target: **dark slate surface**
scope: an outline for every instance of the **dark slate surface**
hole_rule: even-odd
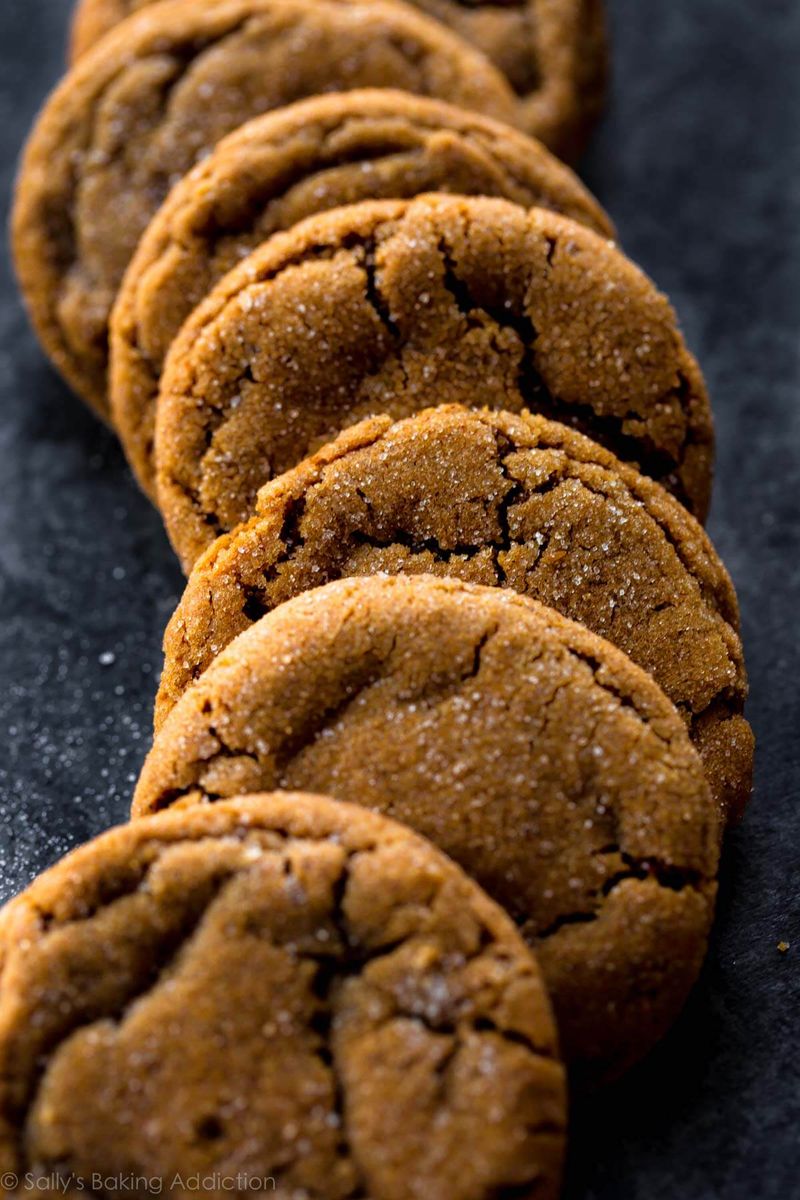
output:
[[[711,530],[739,588],[752,684],[750,712],[759,740],[756,794],[744,824],[729,840],[716,938],[704,978],[677,1029],[647,1063],[615,1089],[575,1111],[569,1192],[573,1200],[789,1200],[800,1195],[800,1057],[797,1053],[800,938],[799,651],[800,553],[800,8],[795,0],[611,0],[616,65],[613,104],[585,166],[585,175],[615,217],[625,246],[672,296],[706,372],[715,404],[719,437],[718,474]],[[180,592],[181,579],[155,514],[132,484],[113,438],[69,395],[45,364],[18,305],[5,252],[0,269],[0,892],[6,898],[67,849],[125,817],[133,779],[146,750],[162,629]],[[0,191],[6,208],[17,150],[38,105],[61,69],[67,13],[64,0],[0,0]]]

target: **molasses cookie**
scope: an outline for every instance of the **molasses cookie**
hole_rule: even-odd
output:
[[[172,187],[227,134],[254,116],[319,92],[383,85],[428,94],[514,122],[517,115],[514,97],[504,79],[483,56],[440,25],[407,5],[370,0],[369,4],[339,0],[221,0],[210,4],[187,0],[166,0],[131,17],[80,60],[44,107],[23,159],[13,220],[13,236],[18,275],[36,328],[49,355],[74,388],[100,412],[108,416],[106,389],[108,318],[120,283],[142,233]]]
[[[558,211],[611,237],[610,221],[572,173],[535,142],[507,126],[436,101],[388,90],[376,90],[315,97],[251,122],[222,141],[214,153],[177,185],[145,233],[122,285],[111,322],[111,413],[134,471],[148,494],[155,495],[152,453],[156,401],[163,361],[184,320],[226,273],[269,236],[314,213],[369,198],[403,198],[427,191],[501,196],[527,207],[536,205]]]
[[[156,726],[220,650],[263,614],[302,592],[341,577],[385,573],[428,573],[510,588],[541,601],[616,644],[653,676],[684,717],[722,811],[738,818],[750,793],[753,737],[742,714],[747,690],[734,588],[705,531],[672,496],[580,434],[537,416],[477,411],[451,406],[427,411],[397,423],[381,416],[354,426],[311,459],[267,485],[258,496],[255,517],[218,541],[197,563],[165,636],[165,666],[156,708]]]
[[[195,1197],[199,1191],[172,1181],[197,1175],[225,1180],[212,1194],[311,1196],[381,1200],[500,1200],[504,1197],[558,1197],[565,1122],[564,1083],[549,1006],[536,964],[508,918],[452,862],[413,832],[355,806],[305,795],[248,796],[213,808],[166,815],[113,831],[80,850],[43,876],[0,915],[0,1170],[69,1182],[130,1177],[165,1182],[165,1190]],[[117,1195],[120,1186],[90,1184],[93,1197]]]
[[[508,909],[539,958],[558,1019],[565,1056],[585,1082],[617,1074],[654,1044],[676,1016],[701,966],[713,910],[720,821],[699,761],[679,715],[652,679],[610,644],[552,610],[510,591],[424,576],[340,580],[285,603],[238,637],[184,696],[163,726],[145,766],[133,800],[135,817],[266,787],[318,791],[351,799],[407,823],[435,842]]]
[[[565,217],[496,199],[426,196],[411,200],[366,202],[310,218],[286,233],[276,235],[230,272],[186,322],[168,357],[159,398],[156,443],[158,498],[170,538],[186,569],[215,538],[250,516],[259,487],[362,418],[384,412],[399,418],[441,401],[510,410],[530,408],[579,427],[668,487],[702,518],[707,508],[713,455],[711,415],[702,376],[684,344],[668,301],[614,245]]]
[[[583,147],[590,128],[603,107],[607,73],[607,47],[602,0],[520,0],[511,4],[465,3],[454,0],[414,0],[416,4],[476,46],[504,72],[519,99],[523,126],[564,157],[574,159]],[[73,25],[72,54],[75,59],[124,18],[154,0],[79,0]]]

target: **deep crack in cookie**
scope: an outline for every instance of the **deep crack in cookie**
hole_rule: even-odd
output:
[[[250,517],[259,487],[362,418],[384,412],[396,418],[445,401],[512,411],[528,408],[574,425],[672,490],[702,519],[706,512],[711,482],[714,431],[701,372],[684,344],[668,301],[614,246],[566,217],[497,199],[428,196],[410,200],[365,202],[310,218],[284,234],[277,234],[229,273],[186,322],[168,357],[158,404],[156,438],[158,501],[171,539],[186,569],[217,536]]]

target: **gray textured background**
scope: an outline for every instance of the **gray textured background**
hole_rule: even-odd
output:
[[[752,685],[750,715],[759,738],[756,795],[743,825],[729,840],[716,937],[704,978],[678,1027],[651,1059],[617,1088],[575,1111],[571,1156],[571,1200],[792,1200],[800,1195],[800,1058],[797,1051],[800,943],[800,734],[798,618],[800,587],[800,2],[786,0],[610,0],[615,52],[615,94],[583,171],[616,220],[625,247],[671,296],[707,375],[715,406],[719,439],[717,483],[710,529],[739,587]],[[0,265],[0,898],[10,895],[65,850],[126,816],[132,783],[146,749],[162,631],[182,585],[156,515],[134,488],[112,437],[66,392],[42,359],[17,301],[5,248]],[[67,0],[0,0],[0,193],[5,212],[18,148],[42,98],[62,69]],[[793,944],[784,957],[775,948],[782,939]]]

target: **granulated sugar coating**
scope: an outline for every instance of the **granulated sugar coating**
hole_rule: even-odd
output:
[[[256,516],[219,541],[198,561],[165,636],[165,665],[156,711],[157,728],[189,684],[207,668],[217,653],[259,617],[297,594],[340,577],[380,573],[429,573],[511,588],[545,603],[615,643],[652,675],[684,716],[723,814],[740,815],[751,789],[753,736],[742,714],[747,688],[734,587],[704,531],[669,494],[578,433],[542,418],[444,406],[398,422],[382,416],[352,427],[316,456],[266,486],[258,496]]]
[[[414,0],[415,4],[477,46],[506,75],[520,99],[519,107],[523,126],[553,147],[563,157],[574,159],[584,145],[588,133],[603,105],[607,73],[607,48],[602,0],[522,0],[518,3],[464,3],[459,0]],[[79,0],[75,13],[71,56],[75,59],[123,19],[154,0]]]
[[[366,202],[310,218],[285,234],[277,234],[230,273],[188,320],[169,353],[158,406],[156,448],[159,503],[172,541],[186,569],[216,536],[251,516],[258,488],[356,421],[381,412],[399,418],[442,401],[514,411],[527,407],[575,424],[673,490],[701,517],[708,505],[713,447],[711,415],[700,371],[683,343],[667,300],[614,246],[568,218],[495,199],[428,196],[411,200]]]
[[[500,196],[527,207],[538,205],[564,214],[608,236],[613,233],[610,222],[576,177],[535,141],[495,121],[433,100],[385,89],[355,91],[310,99],[254,120],[222,141],[214,153],[176,186],[145,233],[124,280],[111,321],[111,400],[113,421],[143,489],[154,496],[153,436],[159,381],[166,353],[186,318],[228,270],[271,235],[316,212],[365,199],[402,198],[429,191]]]
[[[134,798],[133,816],[273,787],[323,792],[350,799],[405,822],[434,841],[508,909],[539,958],[556,1012],[565,1056],[580,1078],[596,1081],[620,1072],[661,1038],[682,1005],[703,960],[714,900],[720,822],[700,764],[680,717],[653,680],[610,644],[535,602],[505,590],[422,576],[340,580],[287,602],[238,637],[182,699],[164,725],[143,770]]]
[[[480,54],[443,27],[406,5],[370,0],[369,4],[339,0],[223,0],[209,5],[190,0],[169,0],[131,17],[75,66],[44,107],[23,159],[13,222],[13,239],[18,276],[36,329],[51,359],[72,386],[101,413],[108,416],[106,389],[108,318],[118,287],[142,233],[172,186],[226,135],[253,116],[316,93],[388,86],[438,97],[515,123],[517,108],[512,92],[499,72]]]
[[[51,870],[0,914],[0,1172],[46,1180],[109,1179],[91,1195],[116,1195],[113,1181],[127,1175],[164,1181],[165,1190],[184,1197],[199,1191],[172,1185],[176,1176],[244,1177],[249,1183],[213,1189],[213,1194],[271,1194],[274,1180],[282,1196],[370,1197],[374,1200],[494,1200],[558,1196],[565,1127],[565,1088],[549,1005],[536,962],[507,917],[451,861],[409,830],[353,806],[318,797],[287,795],[240,798],[224,805],[151,819],[107,833]]]

